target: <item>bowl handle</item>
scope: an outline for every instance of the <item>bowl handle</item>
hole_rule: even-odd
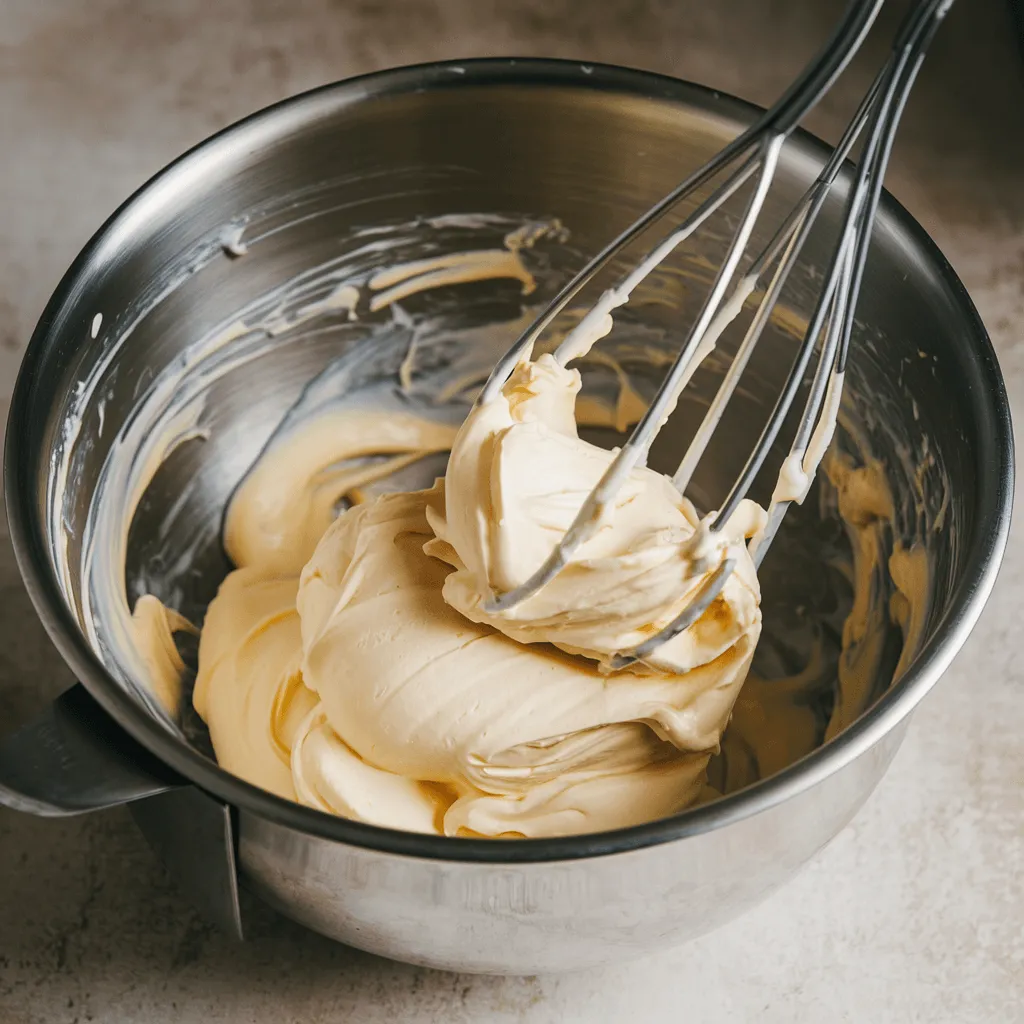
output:
[[[0,740],[0,805],[48,817],[72,815],[128,803],[176,788],[186,784],[126,734],[99,706],[79,683],[59,696],[42,716]]]
[[[58,696],[44,715],[0,740],[0,805],[46,817],[66,816],[127,804],[148,841],[190,900],[210,921],[240,939],[242,935],[231,808],[177,776],[126,733],[98,705],[80,683]]]

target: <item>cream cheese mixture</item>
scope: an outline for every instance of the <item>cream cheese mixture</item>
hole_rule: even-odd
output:
[[[743,541],[761,525],[763,513],[751,504],[743,509],[729,542],[740,562],[720,598],[693,628],[677,637],[637,670],[607,674],[607,661],[671,621],[704,576],[685,557],[698,516],[662,474],[635,470],[601,528],[553,583],[507,616],[489,617],[481,608],[483,594],[522,582],[547,554],[612,456],[577,438],[573,407],[580,375],[543,356],[518,368],[499,399],[474,411],[455,436],[430,421],[354,413],[348,423],[326,416],[268,455],[239,491],[228,512],[224,541],[236,566],[210,607],[202,635],[194,704],[208,725],[222,766],[277,793],[325,810],[390,827],[447,834],[545,836],[620,827],[671,814],[696,800],[754,651],[760,629],[758,582]],[[358,485],[408,459],[451,445],[446,477],[427,491],[387,494],[360,503]],[[318,489],[317,465],[342,464],[370,451],[392,453],[389,460]],[[331,522],[330,510],[340,490],[355,505]]]
[[[647,406],[613,358],[588,347],[606,332],[603,320],[572,353],[612,372],[619,385],[613,402],[579,394],[580,372],[543,353],[521,363],[497,397],[475,407],[464,422],[370,394],[326,408],[270,442],[234,493],[226,512],[222,542],[235,568],[224,580],[203,621],[193,701],[223,768],[265,789],[324,811],[383,826],[452,836],[535,837],[598,831],[654,820],[771,774],[815,748],[822,736],[806,697],[829,668],[812,660],[801,673],[783,680],[746,679],[761,630],[760,589],[746,543],[765,523],[761,506],[745,500],[721,535],[719,552],[690,551],[702,519],[666,476],[645,468],[634,469],[590,536],[554,581],[508,612],[488,613],[487,598],[524,582],[549,554],[614,455],[580,438],[577,426],[598,424],[622,431],[637,421]],[[844,627],[837,696],[826,736],[839,732],[867,707],[878,672],[886,617],[901,626],[909,659],[927,614],[927,557],[919,546],[886,553],[885,532],[895,511],[879,464],[829,455],[825,464],[851,537],[854,607]],[[357,319],[361,301],[373,313],[425,289],[498,278],[516,280],[528,295],[535,283],[520,254],[547,228],[532,223],[507,237],[505,248],[453,254],[386,267],[357,282],[333,276],[327,291],[284,314],[273,304],[261,328],[269,337],[329,312]],[[172,637],[193,627],[148,593],[139,598],[124,630],[158,704],[174,716],[184,664]],[[131,513],[161,460],[184,438],[201,436],[202,402],[170,379],[162,384],[171,413],[121,475],[130,508],[120,528],[101,521],[93,538],[108,534],[123,566]],[[641,662],[614,672],[611,662],[671,622],[726,553],[738,564],[720,596],[696,623]],[[840,409],[836,392],[812,453],[783,467],[776,496],[803,499]],[[431,456],[450,453],[446,472],[431,488],[409,491],[388,480]],[[253,329],[240,320],[204,342],[199,368]],[[456,361],[446,386],[453,395],[479,385],[479,366],[463,376]],[[416,334],[394,383],[407,392],[415,356]],[[895,584],[890,608],[876,600],[881,571]],[[113,580],[118,574],[94,542],[86,553]],[[707,769],[732,718],[711,786]],[[94,588],[104,602],[117,585]]]

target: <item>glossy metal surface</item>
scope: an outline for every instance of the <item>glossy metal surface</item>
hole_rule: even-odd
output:
[[[203,913],[207,920],[238,938],[243,938],[243,926],[239,903],[235,835],[232,808],[193,786],[179,786],[169,791],[131,803],[130,812],[152,848],[185,894]]]
[[[904,736],[906,719],[875,746],[812,789],[725,828],[702,831],[686,839],[601,857],[540,863],[472,864],[398,856],[300,834],[260,817],[242,813],[239,824],[239,863],[248,887],[289,916],[326,935],[388,957],[437,968],[497,974],[530,974],[578,969],[655,952],[709,931],[759,902],[786,881],[849,822],[884,773]]]
[[[98,706],[79,683],[62,694],[41,717],[3,738],[0,748],[0,804],[48,818],[72,815],[141,800],[180,787],[180,780],[143,747],[134,743]]]
[[[105,409],[89,409],[82,428],[93,444],[81,450],[68,483],[66,529],[72,564],[96,479],[114,433],[131,413],[139,390],[189,343],[269,287],[337,254],[354,228],[422,216],[489,211],[563,218],[578,258],[595,249],[752,120],[751,107],[684,83],[616,69],[547,62],[483,61],[402,70],[330,87],[271,109],[204,144],[136,195],[95,238],[58,289],[31,343],[12,405],[5,472],[12,537],[30,592],[51,635],[91,695],[118,724],[185,782],[238,810],[238,868],[242,881],[290,915],[341,940],[403,959],[468,970],[524,972],[567,968],[641,952],[713,927],[776,888],[843,826],[880,778],[903,734],[907,717],[961,645],[987,598],[1006,538],[1012,487],[1012,441],[1002,381],[984,330],[953,272],[918,228],[894,203],[884,201],[863,293],[849,374],[865,427],[899,494],[923,485],[926,504],[939,501],[938,477],[949,481],[948,529],[935,534],[933,591],[925,641],[910,671],[849,729],[825,748],[755,787],[671,819],[609,834],[513,843],[444,839],[383,830],[319,814],[255,789],[217,769],[196,733],[191,744],[148,713],[129,684],[121,685],[86,642],[79,621],[80,580],[73,573],[67,600],[61,593],[45,511],[52,453],[61,440],[73,387],[135,322],[110,368]],[[130,573],[172,557],[199,533],[204,539],[192,573],[168,582],[151,572],[152,588],[197,618],[227,567],[217,539],[223,503],[278,418],[333,353],[326,341],[283,347],[230,380],[212,397],[209,442],[180,449],[161,472],[136,518],[129,544]],[[794,338],[781,322],[769,328],[732,430],[755,417],[785,378]],[[774,208],[787,209],[815,175],[828,151],[799,134],[782,156]],[[794,573],[783,534],[765,565],[765,590],[792,604],[813,598],[813,573]],[[661,326],[686,328],[688,290],[699,267],[722,256],[713,234],[670,292],[675,301],[644,306]],[[200,258],[221,226],[241,218],[260,225],[261,239],[244,259]],[[794,276],[789,308],[806,311],[829,238],[815,236]],[[694,487],[712,500],[739,468],[728,434]],[[917,482],[896,455],[927,435],[935,465]],[[161,531],[159,517],[193,480],[186,527]],[[817,512],[808,504],[793,519],[794,537],[809,529]],[[139,320],[139,310],[176,276],[181,283]],[[680,431],[693,430],[702,410],[682,410]],[[99,311],[108,327],[93,340],[89,327]],[[828,206],[821,221],[834,227],[839,208]],[[231,909],[230,890],[213,902]],[[219,859],[232,838],[222,829]],[[167,823],[182,813],[165,804]],[[921,418],[908,416],[908,393]]]

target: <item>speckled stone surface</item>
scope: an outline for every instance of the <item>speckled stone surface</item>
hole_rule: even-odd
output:
[[[696,943],[612,969],[563,977],[493,979],[450,975],[394,964],[329,943],[247,903],[251,940],[239,946],[211,930],[182,902],[123,811],[56,823],[0,810],[0,1023],[7,1024],[98,1022],[409,1022],[691,1020],[713,1022],[1024,1022],[1024,665],[1016,645],[1024,596],[1024,555],[1017,526],[995,595],[962,654],[915,717],[908,739],[885,781],[854,822],[798,879],[752,913]],[[132,189],[183,149],[248,112],[324,81],[417,60],[492,54],[549,55],[623,63],[688,77],[765,103],[779,91],[826,32],[840,0],[604,0],[376,0],[170,0],[161,4],[113,0],[0,0],[0,405],[5,409],[23,344],[60,274],[93,230]],[[1006,8],[999,0],[961,0],[942,33],[912,101],[893,158],[890,187],[933,234],[968,286],[995,341],[1016,412],[1024,409],[1024,65]],[[28,605],[5,534],[0,537],[0,729],[21,722],[72,681]],[[882,51],[871,45],[809,125],[833,138]]]

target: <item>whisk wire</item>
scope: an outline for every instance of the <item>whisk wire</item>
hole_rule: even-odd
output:
[[[478,403],[492,400],[520,361],[568,304],[612,259],[685,198],[690,196],[752,147],[769,128],[788,133],[828,90],[856,52],[885,0],[851,0],[829,40],[777,102],[745,130],[608,243],[564,286],[530,327],[526,329],[496,365],[480,393]]]
[[[847,158],[863,128],[882,83],[880,74],[862,101],[849,126],[818,177],[791,212],[763,251],[754,262],[746,278],[758,279],[782,252],[782,259],[758,306],[753,320],[702,422],[694,436],[672,480],[681,493],[685,492],[713,434],[719,423],[777,302],[810,234],[839,169]],[[737,287],[737,294],[750,286],[745,278]]]
[[[721,532],[751,488],[783,426],[816,351],[819,355],[803,410],[762,530],[748,545],[755,564],[760,564],[792,500],[802,501],[834,430],[855,313],[884,174],[898,121],[930,40],[954,0],[921,0],[903,22],[890,55],[817,178],[745,273],[736,278],[774,179],[781,151],[789,134],[845,68],[872,24],[884,0],[853,0],[826,46],[771,109],[611,242],[571,280],[496,365],[477,402],[492,400],[541,334],[597,272],[664,214],[732,166],[724,180],[618,284],[606,291],[555,352],[562,366],[583,354],[612,328],[611,314],[660,263],[753,178],[754,185],[734,235],[694,323],[652,402],[544,562],[521,584],[484,602],[488,613],[509,610],[554,579],[602,524],[605,511],[633,469],[645,464],[651,443],[672,412],[695,371],[757,288],[763,273],[775,267],[733,361],[673,477],[681,493],[686,489],[743,374],[840,171],[861,134],[867,132],[860,159],[849,188],[839,237],[805,332],[780,393],[754,447],[717,513],[709,513],[689,542],[688,557],[708,574],[675,619],[631,650],[617,654],[612,667],[623,668],[643,658],[695,623],[722,591],[736,564],[736,555],[726,546],[717,565],[708,565],[719,550],[712,538]]]
[[[909,15],[894,47],[893,55],[876,79],[869,96],[874,117],[849,200],[838,254],[842,256],[840,293],[843,297],[843,309],[830,317],[830,329],[824,343],[817,371],[787,461],[799,460],[806,485],[798,498],[773,495],[766,527],[751,543],[751,555],[759,566],[792,500],[802,500],[813,474],[831,439],[848,355],[856,304],[858,299],[885,172],[898,122],[911,88],[925,56],[926,50],[953,0],[924,0]],[[809,340],[817,337],[808,332]]]
[[[604,511],[630,473],[645,459],[650,443],[673,409],[680,393],[695,366],[694,357],[722,299],[742,254],[768,191],[784,138],[777,136],[765,141],[756,188],[748,201],[740,227],[731,244],[701,311],[682,348],[648,408],[584,502],[562,538],[539,568],[523,583],[501,595],[493,595],[485,607],[489,613],[500,612],[513,606],[554,579],[579,547],[592,537],[600,525]],[[629,281],[639,281],[653,269],[662,249],[660,245],[630,276]],[[618,289],[610,289],[605,303],[619,301]],[[625,282],[619,288],[625,292]]]
[[[626,277],[605,292],[556,349],[555,358],[563,366],[582,355],[611,327],[610,315],[613,310],[627,303],[634,289],[681,244],[701,226],[761,168],[760,153],[753,153],[732,172],[719,188],[696,207],[677,229],[664,239],[640,261]]]

